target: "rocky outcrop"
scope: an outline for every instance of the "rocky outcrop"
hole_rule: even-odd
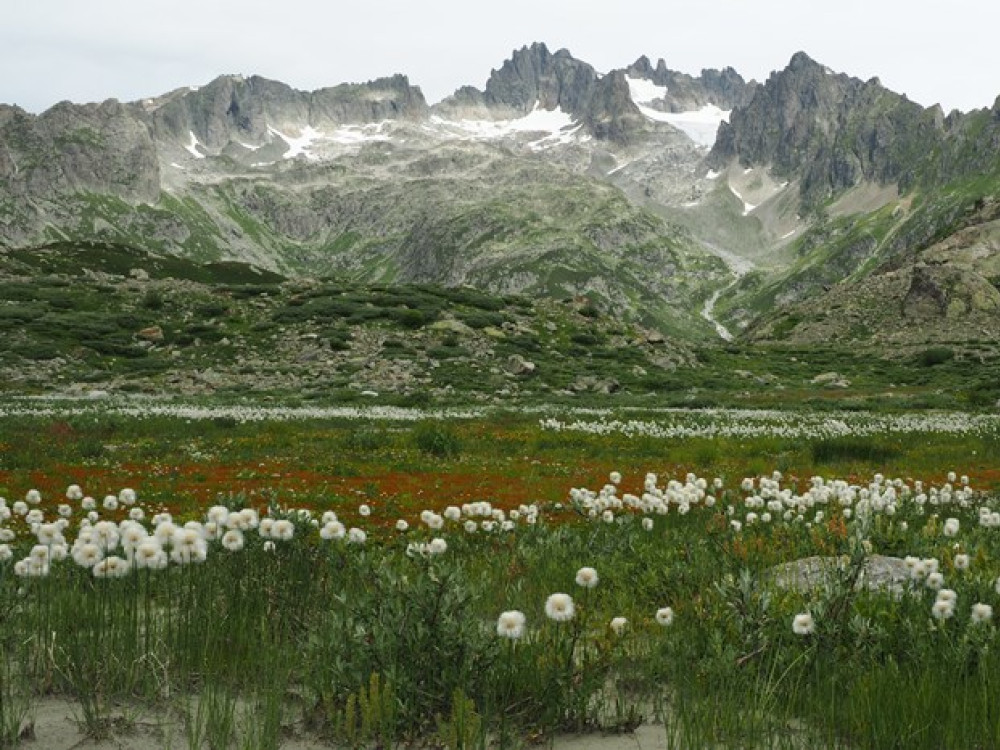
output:
[[[406,76],[398,75],[359,84],[343,84],[310,92],[297,90],[283,83],[258,76],[220,76],[205,86],[170,96],[161,104],[153,103],[152,117],[157,137],[187,145],[192,133],[200,144],[212,150],[220,150],[232,142],[252,146],[261,146],[270,140],[270,129],[314,127],[319,130],[349,124],[371,123],[400,118],[418,119],[427,115],[428,107],[420,89],[410,85]]]
[[[915,183],[922,160],[943,142],[945,133],[939,108],[926,109],[883,87],[877,78],[865,81],[834,73],[799,51],[784,70],[771,75],[765,84],[756,88],[749,103],[733,110],[728,124],[723,124],[709,160],[717,168],[737,159],[744,166],[769,166],[776,177],[799,180],[802,200],[806,207],[815,206],[830,196],[867,180],[881,184],[898,183],[904,190]]]
[[[487,117],[506,118],[524,116],[537,107],[544,110],[560,109],[584,125],[595,138],[626,144],[649,126],[632,100],[622,71],[614,71],[602,77],[591,65],[577,59],[567,50],[561,49],[552,54],[542,42],[518,49],[499,69],[493,70],[482,92],[472,87],[463,87],[437,107],[440,112],[469,114],[479,111]]]
[[[494,70],[486,84],[482,100],[488,105],[509,108],[522,114],[529,112],[537,103],[541,108],[549,110],[558,107],[571,114],[580,115],[587,109],[599,76],[593,67],[573,57],[568,50],[562,49],[552,54],[544,43],[536,43],[516,51],[498,70]]]
[[[630,77],[646,79],[667,89],[662,101],[664,111],[679,112],[695,110],[712,104],[726,111],[748,104],[758,84],[754,81],[746,82],[731,66],[722,70],[706,69],[697,77],[668,69],[663,58],[654,67],[648,57],[643,56],[623,71]]]
[[[61,194],[80,192],[105,193],[131,202],[154,201],[159,193],[159,169],[156,150],[148,120],[140,107],[109,100],[99,104],[78,105],[63,101],[37,117],[15,107],[3,107],[0,113],[0,194],[25,199],[50,199]]]

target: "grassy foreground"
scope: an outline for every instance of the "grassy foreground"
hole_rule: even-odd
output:
[[[992,607],[997,605],[1000,442],[995,424],[958,413],[883,425],[875,415],[631,414],[492,413],[460,419],[324,419],[248,422],[230,415],[142,418],[69,412],[3,418],[0,454],[0,639],[0,745],[15,746],[37,695],[72,695],[86,729],[95,737],[123,732],[146,706],[167,706],[184,718],[183,747],[277,747],[294,734],[336,746],[510,747],[567,730],[625,731],[641,721],[660,720],[669,745],[679,747],[1000,747],[1000,688]],[[782,586],[773,566],[812,556],[828,558],[827,575],[814,586]],[[878,555],[904,558],[905,578],[876,590],[857,585],[867,561]]]

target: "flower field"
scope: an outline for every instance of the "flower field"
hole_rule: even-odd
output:
[[[1000,672],[994,611],[1000,601],[1000,448],[995,421],[961,414],[914,417],[723,412],[314,414],[247,420],[228,412],[126,413],[46,404],[42,411],[8,410],[0,420],[0,746],[29,746],[36,702],[46,695],[66,696],[87,735],[124,741],[149,712],[169,712],[181,728],[160,745],[193,748],[274,748],[307,739],[319,747],[515,747],[564,732],[620,732],[654,722],[666,747],[986,748],[1000,746]],[[660,425],[660,431],[618,428],[629,423]]]

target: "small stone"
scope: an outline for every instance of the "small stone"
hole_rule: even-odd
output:
[[[164,334],[162,328],[158,325],[154,325],[140,330],[137,334],[138,337],[146,341],[153,342],[161,342],[164,338]]]

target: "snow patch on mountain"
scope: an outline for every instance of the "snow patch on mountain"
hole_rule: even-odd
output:
[[[391,123],[388,119],[380,122],[361,125],[345,125],[337,128],[327,139],[336,143],[346,145],[351,145],[369,142],[389,140],[389,135],[385,132]]]
[[[292,136],[284,133],[269,125],[267,130],[270,134],[279,138],[286,142],[289,148],[283,155],[283,159],[292,159],[300,155],[304,156],[309,160],[315,160],[316,156],[308,151],[314,143],[323,138],[323,134],[310,126],[303,127],[299,136]]]
[[[655,101],[662,99],[668,94],[668,87],[658,85],[647,79],[624,76],[630,91],[630,95],[635,105],[647,105]]]
[[[558,107],[552,110],[544,110],[537,101],[531,112],[520,118],[509,120],[447,120],[437,115],[431,117],[426,130],[443,135],[466,140],[498,140],[519,135],[542,134],[541,137],[528,143],[528,147],[535,151],[574,141],[583,126]]]
[[[742,202],[744,207],[743,216],[749,215],[757,206],[753,204],[748,203],[745,199],[736,189],[729,185],[730,191]]]
[[[633,102],[644,116],[653,121],[666,123],[682,131],[698,145],[710,147],[714,144],[720,122],[727,121],[732,110],[724,110],[712,104],[708,104],[697,110],[682,112],[664,112],[648,105],[665,98],[668,92],[667,87],[658,85],[647,79],[625,77]]]
[[[193,131],[189,131],[189,143],[184,147],[195,159],[204,159],[206,155],[201,152],[197,148],[200,144]]]
[[[714,145],[720,123],[728,120],[732,110],[723,110],[712,104],[706,105],[698,110],[676,113],[662,112],[637,103],[636,105],[642,114],[651,120],[667,123],[688,135],[696,144],[707,147]]]

